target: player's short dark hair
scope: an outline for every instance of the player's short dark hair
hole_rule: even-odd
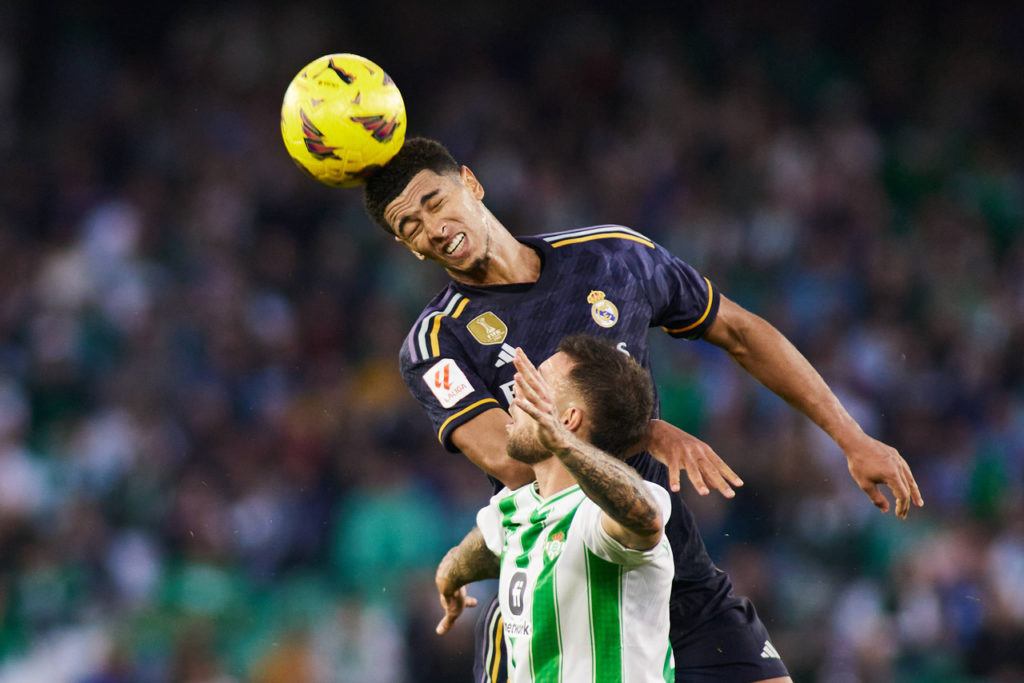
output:
[[[633,455],[635,447],[648,432],[653,405],[653,389],[649,373],[631,357],[617,348],[611,341],[584,334],[566,336],[559,344],[558,351],[566,353],[574,364],[568,375],[569,380],[582,397],[587,412],[591,444],[619,458],[624,458]]]
[[[420,137],[414,137],[406,140],[397,154],[386,164],[376,171],[368,178],[364,188],[364,206],[369,216],[381,227],[389,233],[394,234],[384,217],[385,208],[404,190],[415,175],[424,170],[429,170],[441,175],[461,172],[461,166],[441,143],[431,139]]]

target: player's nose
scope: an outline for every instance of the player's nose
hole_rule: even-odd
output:
[[[428,236],[435,238],[442,238],[446,236],[447,232],[447,224],[442,218],[428,217],[425,222],[425,226]]]

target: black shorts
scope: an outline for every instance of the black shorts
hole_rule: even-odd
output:
[[[495,593],[488,602],[481,597],[479,604],[488,606],[485,610],[480,610],[475,629],[474,683],[507,683],[506,650],[503,634],[503,627],[497,594]]]
[[[677,683],[746,683],[790,675],[771,641],[767,630],[750,601],[745,599],[741,603],[714,617],[686,635],[683,643],[673,645]]]
[[[746,683],[790,675],[771,642],[766,628],[757,615],[752,603],[745,600],[742,605],[724,612],[689,633],[681,646],[673,647],[676,670],[676,683]],[[481,611],[476,626],[476,648],[473,683],[507,683],[505,646],[498,600],[496,594],[486,609]],[[481,606],[488,603],[481,600]]]

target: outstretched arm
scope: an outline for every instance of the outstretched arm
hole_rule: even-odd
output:
[[[499,576],[499,558],[487,548],[482,533],[478,527],[474,527],[458,545],[449,550],[439,565],[435,577],[441,605],[446,613],[435,629],[438,634],[442,635],[450,629],[465,607],[474,607],[477,603],[476,599],[467,595],[465,586],[470,583]]]
[[[554,413],[554,394],[550,386],[529,360],[521,349],[517,349],[515,360],[516,374],[516,397],[513,402],[533,419],[539,442],[560,459],[584,491],[603,510],[602,525],[609,534],[626,547],[645,550],[653,547],[660,541],[663,525],[660,508],[644,481],[632,467],[580,439],[561,423]]]
[[[861,488],[883,513],[888,512],[890,504],[878,487],[883,484],[891,488],[896,500],[895,515],[902,519],[908,514],[911,503],[923,507],[923,499],[909,466],[895,449],[865,434],[806,358],[773,325],[722,296],[717,317],[703,338],[726,350],[735,361],[756,379],[803,413],[825,431],[839,446],[847,457],[850,473]]]

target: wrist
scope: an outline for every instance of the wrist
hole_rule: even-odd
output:
[[[855,421],[852,425],[845,426],[842,430],[835,433],[832,437],[835,442],[848,458],[850,453],[856,450],[857,444],[867,438],[867,435]]]
[[[666,424],[659,419],[652,418],[649,422],[647,431],[636,446],[636,451],[650,451],[654,448],[661,425]]]
[[[439,564],[435,574],[435,583],[439,591],[444,594],[448,594],[457,590],[458,586],[452,575],[452,556],[455,550],[451,548]]]

